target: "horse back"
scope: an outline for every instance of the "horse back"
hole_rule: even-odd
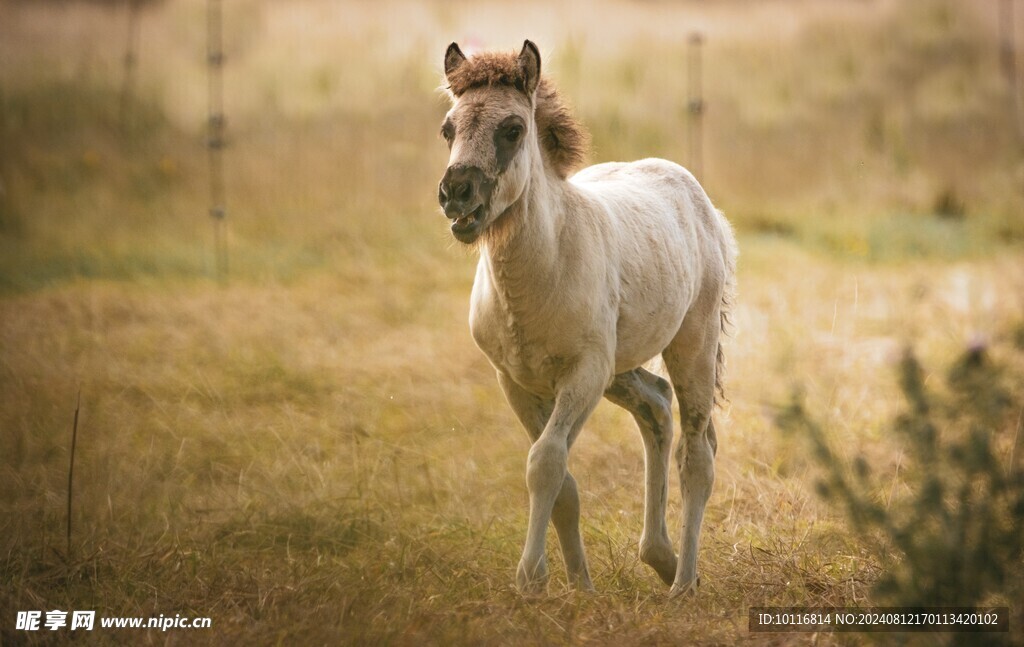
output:
[[[628,369],[630,364],[645,361],[663,349],[696,303],[720,299],[731,280],[734,244],[730,228],[691,173],[679,165],[662,159],[647,159],[629,163],[604,163],[583,170],[570,180],[592,202],[596,217],[605,222],[607,254],[616,267],[618,279],[619,311],[616,370]]]

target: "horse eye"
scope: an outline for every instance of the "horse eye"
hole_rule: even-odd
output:
[[[514,142],[518,140],[522,133],[522,129],[517,126],[513,126],[507,130],[505,135],[506,139],[510,142]]]
[[[453,136],[452,129],[446,125],[445,127],[442,127],[441,132],[442,137],[448,142],[451,143]]]

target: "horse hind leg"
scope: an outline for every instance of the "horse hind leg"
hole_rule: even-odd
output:
[[[617,375],[605,393],[606,398],[630,412],[636,421],[644,443],[645,469],[645,491],[644,526],[639,549],[640,559],[654,569],[666,584],[672,584],[676,575],[677,559],[667,532],[665,515],[668,493],[668,470],[672,438],[671,387],[667,381],[639,367],[632,371]]]
[[[699,581],[697,570],[697,557],[700,531],[706,506],[714,481],[714,457],[717,451],[717,438],[711,416],[714,403],[720,323],[719,314],[717,308],[708,317],[688,316],[677,335],[662,354],[679,402],[681,435],[675,455],[679,473],[683,507],[679,558],[670,595],[674,597],[696,591]]]

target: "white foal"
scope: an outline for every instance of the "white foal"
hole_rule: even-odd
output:
[[[641,432],[645,451],[645,514],[639,554],[678,595],[696,590],[699,530],[712,487],[717,439],[711,416],[721,369],[720,336],[733,283],[736,251],[730,226],[687,169],[660,159],[594,165],[571,176],[585,154],[586,136],[550,84],[540,76],[541,58],[535,45],[527,40],[519,54],[484,53],[467,59],[454,42],[445,55],[445,74],[453,104],[441,129],[452,151],[438,197],[457,240],[478,247],[480,254],[470,306],[472,336],[494,366],[508,402],[532,439],[527,464],[530,514],[527,538],[515,581],[523,592],[542,592],[548,579],[544,539],[549,520],[556,526],[571,586],[592,589],[579,524],[577,483],[567,469],[568,452],[586,420],[603,396],[631,412]],[[670,383],[641,367],[661,353],[680,405],[681,437],[675,454],[684,503],[679,560],[664,524],[672,428]]]

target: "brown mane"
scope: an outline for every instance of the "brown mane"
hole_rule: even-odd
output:
[[[589,135],[580,122],[575,118],[555,87],[543,76],[537,86],[535,116],[542,150],[547,161],[563,180],[581,166],[585,160],[589,146]],[[525,91],[525,78],[515,53],[483,52],[468,58],[448,75],[448,91],[456,98],[473,88],[498,85],[506,85]]]

